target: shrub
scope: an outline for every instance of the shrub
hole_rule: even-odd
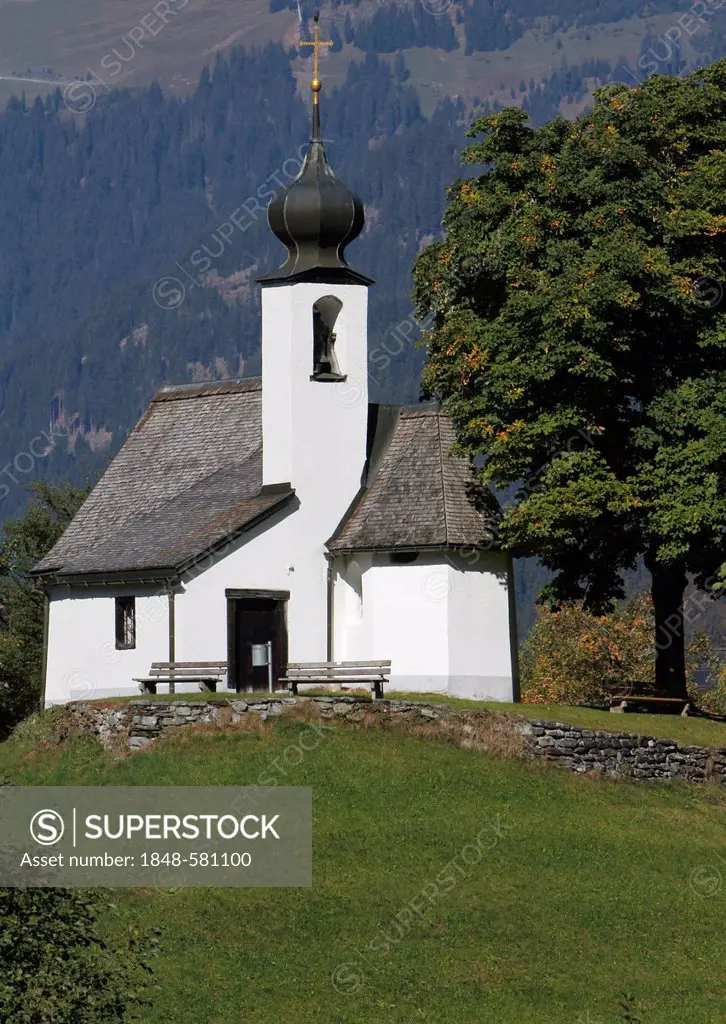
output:
[[[4,738],[16,723],[22,720],[37,709],[40,690],[39,680],[26,671],[24,653],[24,646],[20,638],[0,631],[0,741]]]
[[[155,937],[132,934],[116,948],[102,938],[98,926],[98,912],[102,905],[102,896],[94,890],[0,888],[0,1020],[5,1024],[118,1024],[134,1020],[134,1009],[148,1002],[146,994],[152,972],[148,962],[157,942]]]
[[[687,669],[689,673],[688,693],[692,704],[709,715],[726,716],[726,667],[720,659],[714,647],[711,637],[706,632],[700,631],[695,634],[688,651]],[[707,672],[706,684],[703,688],[696,686],[693,676],[697,668],[705,668]]]
[[[6,736],[17,723],[37,708],[40,695],[43,659],[44,595],[29,574],[32,569],[60,538],[87,494],[87,489],[82,490],[67,484],[58,486],[38,482],[30,486],[31,497],[24,517],[3,523],[0,541],[0,741]]]
[[[640,594],[610,613],[598,616],[585,611],[579,603],[565,604],[555,611],[540,607],[534,625],[524,645],[522,653],[522,700],[526,703],[560,703],[564,704],[603,703],[614,684],[631,680],[651,684],[654,679],[653,623],[650,595]]]

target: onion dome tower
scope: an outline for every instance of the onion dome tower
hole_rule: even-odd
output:
[[[319,47],[333,44],[319,39],[319,15],[315,14],[314,41],[302,41],[301,46],[314,46],[314,75],[311,85],[313,96],[312,134],[301,170],[293,181],[275,195],[268,208],[268,222],[272,231],[288,249],[287,261],[278,269],[260,280],[264,283],[301,281],[354,282],[368,285],[374,282],[352,269],[345,260],[345,248],[360,235],[364,225],[364,208],[361,199],[339,180],[329,165],[321,133],[320,105],[319,100],[322,85],[319,75]]]
[[[321,134],[319,49],[332,43],[322,42],[316,15],[313,40],[300,43],[314,48],[313,106],[312,131],[303,165],[294,180],[274,196],[268,208],[268,225],[288,250],[284,265],[261,279],[262,369],[263,486],[277,487],[284,483],[295,488],[302,512],[298,524],[309,514],[315,524],[311,534],[330,536],[358,492],[367,454],[368,416],[368,297],[371,280],[348,265],[345,258],[346,246],[360,235],[365,221],[362,201],[336,177],[328,162]],[[285,584],[284,576],[274,586]]]

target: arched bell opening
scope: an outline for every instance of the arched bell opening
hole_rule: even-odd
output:
[[[337,354],[335,350],[336,338],[335,326],[343,306],[342,302],[335,296],[329,295],[318,299],[313,306],[313,372],[310,380],[323,381],[341,381],[346,379],[340,368]]]

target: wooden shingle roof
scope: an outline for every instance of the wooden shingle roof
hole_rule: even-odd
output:
[[[388,437],[377,457],[375,440],[368,442],[373,455],[367,480],[358,500],[328,544],[330,552],[341,553],[365,550],[398,550],[491,547],[500,517],[500,507],[490,491],[478,484],[467,461],[453,453],[454,433],[450,418],[438,412],[408,411],[388,408],[380,418],[375,432],[386,432]]]
[[[261,382],[257,378],[163,388],[158,394],[56,546],[34,569],[36,575],[60,579],[87,578],[141,574],[174,576],[244,531],[292,497],[293,490],[262,488]]]
[[[33,573],[45,582],[83,582],[173,578],[233,540],[295,497],[290,485],[262,487],[262,424],[260,379],[245,379],[164,388],[155,395],[148,409],[55,547],[36,567]],[[451,421],[443,414],[372,405],[369,417],[368,458],[361,492],[328,545],[331,552],[492,546],[500,508],[491,493],[477,484],[467,462],[452,453],[454,437]]]

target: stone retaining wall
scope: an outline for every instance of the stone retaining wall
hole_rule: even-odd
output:
[[[703,782],[712,778],[726,785],[726,748],[680,747],[676,741],[626,733],[613,733],[597,731],[547,720],[530,720],[525,730],[531,739],[530,744],[535,755],[546,757],[559,766],[578,772],[596,771],[615,776],[624,776],[639,779],[681,779],[692,782]]]
[[[393,728],[404,723],[409,731],[498,754],[503,753],[547,758],[550,762],[571,771],[600,773],[642,779],[680,779],[692,782],[716,781],[726,785],[726,748],[681,747],[675,741],[631,734],[597,731],[548,720],[536,720],[485,710],[458,710],[449,706],[401,700],[374,701],[344,696],[317,697],[274,697],[249,702],[242,698],[213,701],[154,701],[136,700],[122,706],[98,703],[72,704],[65,707],[73,725],[92,732],[107,748],[122,744],[135,751],[149,745],[155,738],[185,726],[240,724],[248,714],[263,719],[285,715]]]

